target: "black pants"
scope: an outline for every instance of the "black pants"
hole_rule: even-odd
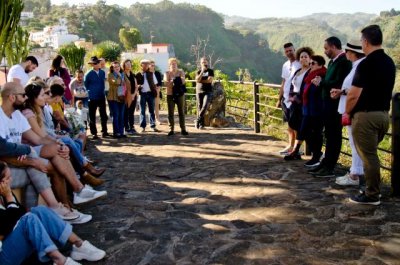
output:
[[[323,123],[325,128],[325,132],[326,146],[324,160],[323,158],[322,163],[327,169],[333,170],[339,158],[341,149],[342,141],[342,133],[341,114],[337,113],[338,100],[333,100],[329,99],[324,101],[323,112]]]
[[[319,160],[322,154],[321,150],[323,142],[323,124],[322,117],[318,116],[307,116],[303,116],[303,117],[300,129],[297,135],[297,140],[305,140],[307,143],[313,156],[313,159]]]
[[[134,112],[136,108],[137,102],[137,96],[136,96],[129,107],[126,105],[124,117],[124,123],[125,129],[126,131],[134,129]]]
[[[212,92],[200,92],[196,93],[197,106],[197,110],[198,122],[199,126],[204,126],[204,116],[211,102],[212,96]]]
[[[107,133],[107,120],[108,118],[106,112],[106,103],[105,98],[101,99],[95,100],[90,99],[89,102],[89,115],[90,121],[89,123],[90,127],[90,131],[92,135],[97,135],[96,120],[96,116],[97,108],[99,108],[101,123],[102,131],[101,129],[102,134]]]

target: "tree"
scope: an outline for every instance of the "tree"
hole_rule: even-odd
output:
[[[100,58],[101,57],[110,62],[118,60],[120,56],[121,52],[121,48],[119,44],[115,42],[111,41],[104,41],[95,46],[91,53],[93,55],[95,55]]]
[[[0,3],[0,61],[3,59],[6,47],[11,42],[14,35],[17,29],[20,20],[20,16],[24,6],[22,0],[1,0]]]
[[[211,52],[207,53],[209,46],[210,37],[208,35],[206,39],[202,39],[199,37],[197,37],[196,44],[191,45],[190,51],[191,55],[195,57],[195,66],[196,64],[199,69],[200,67],[200,60],[202,57],[206,57],[211,68],[215,68],[215,64],[216,65],[224,60],[223,59],[219,57],[218,58],[214,60],[213,56],[214,57],[215,52],[213,49]]]
[[[86,51],[84,48],[75,46],[74,44],[69,44],[61,47],[58,52],[64,57],[65,62],[71,73],[75,73],[76,70],[81,70],[84,64],[84,59]]]
[[[138,43],[142,43],[142,37],[140,32],[137,28],[133,28],[133,27],[128,29],[126,28],[121,28],[119,31],[119,38],[121,42],[127,50],[135,49]]]
[[[13,37],[12,41],[7,44],[5,50],[5,55],[7,59],[7,64],[12,65],[17,64],[22,62],[22,60],[28,56],[30,48],[29,45],[29,35],[28,31],[19,26],[18,26],[16,31]]]

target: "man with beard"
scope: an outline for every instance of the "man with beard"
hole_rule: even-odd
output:
[[[318,76],[313,79],[312,81],[315,85],[320,87],[322,92],[322,101],[323,105],[322,112],[323,124],[325,128],[325,134],[326,144],[325,155],[319,166],[308,171],[313,175],[324,178],[335,177],[334,168],[338,160],[340,154],[342,141],[342,131],[341,116],[337,111],[339,102],[339,98],[331,97],[336,89],[340,89],[346,76],[348,75],[352,68],[352,63],[346,58],[345,53],[342,49],[341,41],[337,37],[333,36],[326,39],[324,45],[325,54],[330,60],[326,74],[324,79]]]
[[[18,64],[11,67],[8,73],[7,77],[7,81],[10,82],[14,82],[18,83],[24,87],[25,87],[29,80],[29,76],[28,74],[36,69],[39,65],[37,59],[33,56],[29,56],[20,64]]]
[[[20,84],[13,82],[7,82],[1,90],[1,95],[2,101],[0,109],[0,136],[8,142],[21,144],[23,138],[24,140],[33,146],[33,150],[42,158],[47,160],[40,163],[36,163],[32,164],[32,159],[25,159],[21,161],[17,161],[13,159],[17,166],[32,166],[45,173],[52,173],[62,178],[58,183],[60,183],[65,179],[71,186],[74,192],[73,204],[78,204],[90,201],[106,195],[107,191],[96,191],[89,187],[83,185],[76,176],[75,171],[71,164],[69,157],[69,150],[61,141],[45,137],[41,137],[32,130],[28,122],[21,112],[19,111],[26,100],[26,94],[24,89]],[[59,185],[54,190],[61,202],[68,204],[65,189],[60,190],[63,186]],[[6,157],[3,162],[10,162]]]

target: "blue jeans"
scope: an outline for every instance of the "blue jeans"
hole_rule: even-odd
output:
[[[38,206],[32,208],[30,213],[28,213],[21,217],[13,231],[7,236],[3,242],[2,250],[0,253],[0,264],[5,265],[14,265],[21,264],[26,259],[35,251],[37,251],[39,260],[42,262],[46,262],[50,260],[47,253],[58,249],[53,240],[61,245],[65,245],[65,244],[72,233],[72,229],[71,225],[62,220],[50,209],[44,206]]]
[[[140,127],[145,129],[146,125],[146,114],[145,116],[146,110],[146,102],[147,104],[149,109],[150,117],[150,124],[151,128],[155,128],[156,127],[155,122],[155,112],[154,114],[155,99],[151,91],[146,93],[142,93],[140,96],[140,109],[141,107],[140,114]]]
[[[72,152],[78,163],[82,166],[84,165],[85,160],[81,152],[82,148],[82,145],[81,145],[68,136],[65,136],[59,139],[63,142],[63,143],[69,147],[70,151],[71,152]]]
[[[112,100],[110,100],[109,103],[110,110],[112,111],[113,115],[113,134],[116,135],[123,135],[124,133],[124,120],[125,104],[124,102],[120,102]]]

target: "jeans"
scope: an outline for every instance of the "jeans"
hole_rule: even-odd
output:
[[[26,214],[20,218],[14,230],[7,236],[3,242],[2,250],[0,253],[0,264],[5,265],[14,265],[21,264],[26,259],[35,251],[37,251],[40,262],[46,262],[51,259],[46,254],[59,248],[52,242],[54,241],[61,245],[65,245],[65,244],[72,233],[72,229],[71,225],[62,220],[50,209],[44,206],[39,206],[31,209],[31,212]]]
[[[91,134],[93,135],[97,135],[96,120],[96,116],[97,108],[99,108],[100,116],[101,121],[102,133],[107,133],[107,120],[106,105],[105,98],[101,99],[90,99],[89,102],[89,114],[90,122],[89,122]]]
[[[147,93],[142,93],[140,97],[140,109],[141,107],[140,114],[140,127],[145,129],[146,125],[146,114],[145,116],[146,110],[146,102],[147,104],[149,109],[150,117],[150,124],[151,128],[155,128],[156,127],[155,120],[155,115],[154,108],[155,100],[154,96],[152,92],[145,92]]]
[[[380,189],[380,163],[377,151],[378,145],[383,139],[389,127],[389,116],[387,111],[372,111],[370,112],[356,112],[352,120],[352,132],[357,152],[360,156],[363,162],[364,172],[365,174],[366,188],[365,192],[367,196],[377,200],[379,199]]]
[[[204,126],[204,116],[211,102],[212,96],[212,92],[199,92],[197,93],[196,94],[197,106],[197,110],[198,122],[199,126]]]
[[[134,112],[136,108],[137,101],[137,97],[136,96],[129,107],[126,104],[124,119],[124,123],[126,131],[134,129]]]
[[[179,118],[179,122],[181,130],[181,131],[185,131],[186,130],[185,125],[185,115],[184,111],[185,101],[185,95],[180,96],[175,103],[174,99],[172,95],[167,95],[168,115],[168,119],[169,127],[171,131],[174,131],[174,112],[175,104],[177,105],[178,112]]]
[[[114,100],[110,100],[109,103],[110,110],[112,110],[113,116],[113,134],[116,135],[123,135],[124,133],[124,121],[125,103],[123,102],[119,102]]]
[[[82,146],[80,145],[75,141],[71,138],[67,136],[65,136],[60,139],[60,140],[69,147],[71,154],[72,152],[75,158],[76,158],[78,163],[82,166],[84,165],[85,159],[82,154],[81,149],[82,151]]]

